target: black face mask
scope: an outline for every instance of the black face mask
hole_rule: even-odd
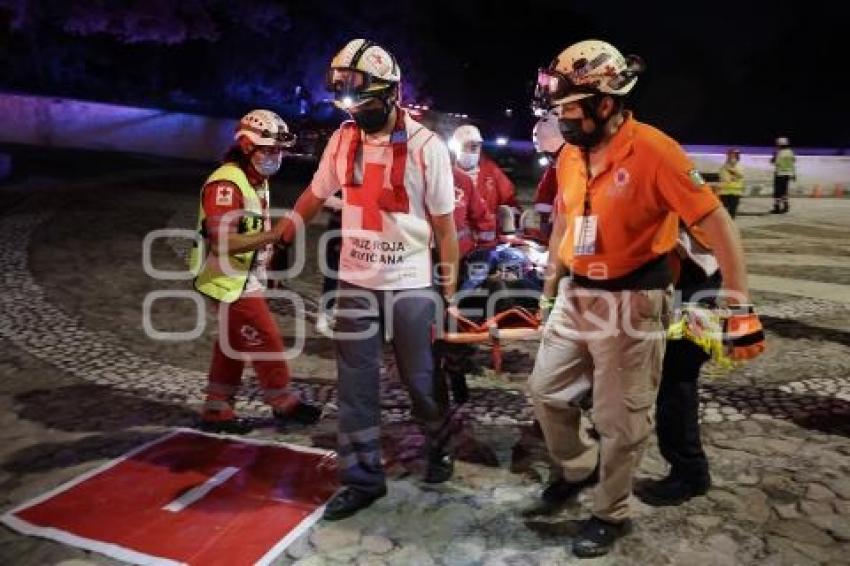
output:
[[[382,100],[382,105],[378,108],[372,108],[360,110],[352,114],[352,118],[361,130],[368,134],[373,134],[383,129],[386,124],[392,109],[392,107],[386,100]]]
[[[585,132],[582,128],[583,119],[577,118],[570,119],[562,118],[559,121],[559,128],[563,136],[567,143],[587,149],[589,149],[599,144],[604,134],[604,129],[594,122],[594,128],[592,132]]]
[[[589,117],[593,122],[595,128],[590,132],[585,132],[582,128],[583,118],[559,118],[559,129],[567,143],[587,149],[590,149],[598,145],[602,140],[605,134],[605,125],[607,120],[600,119],[597,115],[597,107],[598,101],[591,99],[584,99],[581,103],[585,116]]]

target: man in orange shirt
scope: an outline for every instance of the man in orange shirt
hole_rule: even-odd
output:
[[[679,220],[707,233],[723,274],[726,303],[734,312],[726,324],[733,341],[732,356],[739,359],[757,356],[764,348],[764,334],[749,302],[743,254],[737,230],[722,206],[675,141],[651,126],[636,121],[624,107],[624,98],[632,89],[644,64],[636,57],[624,58],[614,46],[592,39],[567,47],[539,77],[537,101],[558,111],[560,128],[567,143],[558,159],[558,212],[550,241],[549,272],[540,306],[550,310],[529,387],[548,450],[561,474],[543,492],[537,511],[550,511],[575,496],[584,487],[597,481],[592,514],[574,541],[573,551],[579,558],[605,555],[630,527],[628,500],[632,490],[632,478],[651,428],[650,410],[656,395],[664,349],[664,330],[672,275],[666,258],[676,245]],[[600,438],[598,442],[585,434],[580,425],[581,410],[576,401],[590,381],[593,386],[593,421]],[[572,276],[559,282],[559,275],[568,270]]]

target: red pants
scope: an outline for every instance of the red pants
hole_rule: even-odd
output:
[[[273,407],[284,411],[292,406],[297,399],[288,389],[290,375],[288,366],[281,356],[284,350],[284,345],[278,329],[262,293],[257,292],[244,295],[233,303],[218,303],[219,335],[214,346],[204,413],[208,418],[229,419],[234,417],[233,402],[240,385],[245,362],[249,362],[253,365],[263,392],[264,401]]]

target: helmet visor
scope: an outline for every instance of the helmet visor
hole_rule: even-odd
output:
[[[599,92],[596,88],[585,84],[581,85],[574,83],[570,77],[551,68],[545,69],[540,68],[538,74],[534,96],[534,107],[544,110],[549,110],[557,104],[588,97]]]
[[[327,82],[327,90],[332,93],[335,105],[344,110],[349,110],[373,98],[380,97],[392,84],[375,79],[367,73],[355,69],[345,68],[331,68],[328,73]]]

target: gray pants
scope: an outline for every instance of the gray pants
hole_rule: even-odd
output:
[[[364,289],[341,280],[337,296],[334,339],[338,370],[338,396],[339,408],[338,457],[341,483],[370,494],[384,490],[385,476],[381,462],[379,377],[384,337],[390,335],[401,378],[411,397],[413,418],[424,428],[429,442],[436,442],[444,427],[448,410],[448,395],[446,384],[435,379],[432,342],[436,305],[441,303],[432,289],[396,291],[380,291]]]

